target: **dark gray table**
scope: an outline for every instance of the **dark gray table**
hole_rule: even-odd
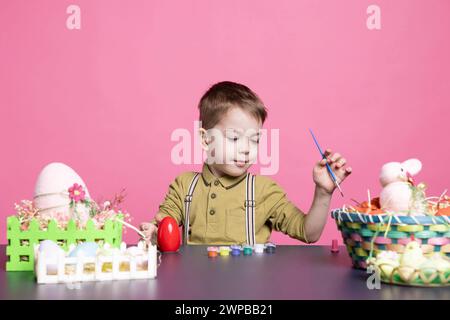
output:
[[[364,271],[352,269],[350,260],[343,246],[338,254],[330,253],[329,247],[313,246],[278,246],[275,254],[269,254],[248,256],[207,258],[206,246],[191,246],[182,248],[178,253],[164,254],[156,280],[141,280],[81,283],[79,288],[69,286],[65,284],[40,285],[36,283],[32,272],[5,272],[5,246],[0,247],[0,299],[176,299],[200,299],[204,300],[219,299],[287,299],[417,299],[450,299],[450,288],[417,288],[386,285],[382,283],[381,289],[368,290],[366,282],[369,275]]]

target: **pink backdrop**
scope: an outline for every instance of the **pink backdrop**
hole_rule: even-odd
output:
[[[120,1],[104,0],[46,1],[4,0],[0,3],[0,140],[2,146],[0,176],[0,218],[1,242],[5,243],[5,217],[13,213],[13,202],[32,197],[37,172],[46,164],[53,161],[66,162],[82,176],[94,198],[106,197],[126,186],[128,195],[125,206],[132,214],[136,225],[153,216],[171,181],[180,172],[201,167],[173,165],[170,160],[171,143],[170,135],[175,128],[191,128],[198,114],[196,107],[198,100],[207,87],[221,79],[246,83],[261,96],[270,110],[266,128],[280,128],[280,170],[274,177],[286,190],[290,198],[304,210],[308,210],[313,195],[312,165],[320,158],[306,128],[313,128],[321,144],[343,152],[355,172],[343,185],[345,200],[335,193],[332,207],[340,206],[351,198],[364,199],[368,188],[376,195],[380,191],[378,176],[381,165],[386,162],[416,157],[423,161],[424,167],[417,180],[429,183],[429,194],[439,194],[450,185],[448,133],[450,98],[450,2],[446,0],[348,1],[268,1],[256,0],[224,1]],[[81,7],[81,30],[68,30],[66,8],[73,3]],[[381,7],[381,30],[368,30],[366,9],[372,3]],[[329,244],[333,238],[341,238],[330,218],[320,243]],[[294,244],[298,242],[275,232],[272,239],[277,243]],[[138,237],[129,230],[125,240],[135,241]]]

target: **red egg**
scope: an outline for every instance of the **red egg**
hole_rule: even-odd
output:
[[[157,241],[159,249],[163,252],[175,252],[179,249],[180,245],[180,235],[179,228],[177,222],[174,218],[170,217],[166,217],[159,223],[158,228]]]

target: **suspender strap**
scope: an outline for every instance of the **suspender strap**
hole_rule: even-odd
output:
[[[246,199],[245,203],[246,215],[246,239],[248,244],[252,246],[256,243],[255,232],[255,205],[256,207],[255,200],[255,176],[249,173],[248,173],[246,177]]]
[[[192,200],[192,196],[200,175],[200,173],[196,173],[193,178],[190,184],[187,195],[186,196],[184,201],[185,211],[184,231],[183,244],[187,245],[189,236],[189,232],[190,222],[189,220],[190,208]]]

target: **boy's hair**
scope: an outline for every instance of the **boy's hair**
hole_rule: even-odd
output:
[[[202,97],[198,106],[200,113],[200,119],[203,129],[209,129],[213,127],[220,121],[221,117],[234,107],[238,107],[248,112],[263,123],[267,116],[267,111],[262,101],[254,92],[244,85],[237,83],[226,81],[214,84]]]

